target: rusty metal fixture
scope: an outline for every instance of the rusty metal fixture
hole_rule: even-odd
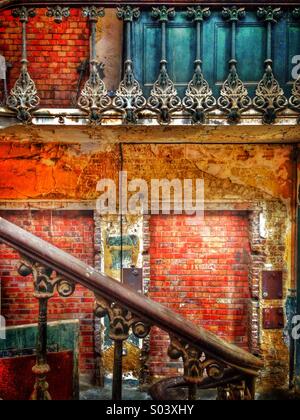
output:
[[[132,22],[140,17],[140,9],[129,6],[126,6],[117,8],[117,17],[125,22],[126,29],[126,60],[124,66],[124,76],[116,92],[113,102],[114,109],[121,111],[127,123],[136,123],[138,118],[138,113],[144,109],[147,103],[140,85],[138,81],[135,78],[131,53],[132,47],[131,33],[132,27]]]
[[[186,400],[189,392],[190,384],[183,376],[166,378],[153,384],[149,389],[149,393],[152,399],[156,401],[173,400]],[[239,383],[244,380],[243,376],[238,374],[234,369],[226,369],[223,378],[218,380],[215,380],[205,376],[201,384],[197,384],[196,389],[199,390],[218,389],[229,386],[227,385]],[[255,397],[255,389],[253,386],[253,382],[250,378],[246,378],[246,384],[253,400]]]
[[[101,124],[102,120],[103,114],[111,105],[111,100],[109,96],[104,82],[99,75],[98,66],[99,64],[96,55],[96,28],[99,18],[104,16],[104,9],[92,6],[83,8],[83,16],[89,19],[91,29],[90,56],[90,75],[78,99],[78,106],[83,110],[87,112],[90,124],[96,126]]]
[[[29,258],[22,256],[22,258],[18,271],[20,275],[25,277],[32,274],[34,283],[34,296],[38,299],[39,305],[38,332],[38,336],[36,352],[36,363],[32,370],[36,377],[34,388],[31,398],[33,400],[51,400],[51,396],[49,390],[49,386],[47,380],[47,375],[50,371],[50,367],[47,362],[47,324],[48,302],[49,299],[54,296],[56,290],[61,297],[68,297],[72,295],[75,289],[75,283],[58,276],[54,276],[53,269],[40,264]]]
[[[75,283],[66,279],[63,277],[54,275],[54,270],[50,268],[33,261],[33,260],[23,256],[18,271],[21,276],[27,276],[31,274],[33,275],[34,283],[34,295],[39,299],[44,298],[49,299],[54,296],[55,291],[57,291],[59,295],[64,298],[71,296],[75,290]]]
[[[263,298],[267,300],[270,300],[283,299],[283,272],[281,271],[263,271],[262,274],[262,280]]]
[[[284,327],[284,312],[283,307],[272,307],[268,308],[264,308],[263,311],[263,328],[269,330],[274,330],[283,329]]]
[[[117,341],[117,340],[124,341],[128,339],[131,330],[136,337],[142,339],[146,337],[150,332],[151,326],[142,321],[141,318],[133,314],[128,310],[117,304],[113,302],[110,302],[103,298],[97,295],[96,298],[96,302],[95,315],[100,318],[108,315],[110,322],[110,329],[109,336],[112,340]]]
[[[122,364],[123,352],[123,342],[127,340],[131,330],[134,335],[139,338],[142,339],[149,335],[151,327],[142,321],[128,310],[113,302],[110,302],[100,296],[96,295],[96,301],[95,316],[100,317],[108,316],[110,323],[109,337],[114,341],[114,370],[112,392],[112,400],[122,400],[122,374],[123,368]]]
[[[175,112],[180,110],[182,105],[181,100],[177,93],[175,86],[168,74],[167,64],[168,65],[166,52],[167,42],[167,36],[166,32],[167,26],[167,22],[175,18],[176,13],[174,8],[169,8],[165,6],[160,7],[156,7],[152,9],[152,18],[161,24],[162,39],[161,48],[161,56],[160,69],[158,78],[154,84],[147,102],[150,110],[156,113],[160,124],[169,124],[171,121],[171,115]]]
[[[231,24],[231,34],[232,38],[231,51],[231,58],[229,62],[229,75],[222,87],[218,101],[219,107],[228,114],[228,121],[231,123],[239,123],[241,116],[241,114],[250,108],[252,103],[247,90],[244,84],[240,79],[237,72],[236,40],[237,23],[246,16],[245,8],[234,7],[230,8],[224,8],[222,13],[223,19]]]
[[[259,83],[256,90],[256,95],[253,101],[253,103],[256,109],[263,112],[263,122],[267,124],[271,124],[275,122],[278,112],[287,108],[288,102],[287,98],[285,97],[283,89],[280,87],[279,83],[275,77],[273,72],[272,49],[272,26],[280,20],[282,16],[282,10],[279,8],[274,8],[271,6],[260,8],[257,13],[258,17],[266,22],[267,26],[267,58],[265,62],[265,72],[263,78]]]
[[[68,19],[66,18],[70,17],[70,8],[68,7],[62,7],[59,5],[58,5],[54,7],[48,7],[46,14],[47,17],[49,17],[53,18],[55,23],[60,24],[62,23],[63,19]]]
[[[185,342],[184,341],[173,336],[170,336],[171,341],[168,352],[169,357],[176,360],[182,358],[184,366],[184,377],[188,384],[199,384],[203,381],[204,377],[208,377],[214,380],[222,379],[225,371],[225,365],[209,357],[200,349]]]
[[[17,80],[6,101],[7,107],[17,112],[17,117],[22,123],[29,124],[32,120],[32,111],[37,108],[40,102],[35,84],[28,71],[27,48],[27,24],[30,18],[37,16],[35,10],[30,8],[22,7],[12,11],[13,17],[18,18],[22,25],[22,48],[21,71],[19,78]]]
[[[129,268],[123,268],[122,273],[122,283],[127,286],[140,293],[144,292],[143,291],[143,270],[142,268],[138,268],[133,265]]]
[[[253,399],[251,392],[247,385],[246,381],[239,381],[241,382],[225,384],[225,386],[218,388],[218,400],[233,401],[248,401]]]
[[[188,8],[187,18],[194,21],[196,24],[197,35],[195,69],[193,77],[188,86],[183,102],[183,106],[192,116],[192,121],[196,124],[203,124],[205,121],[205,116],[207,112],[213,109],[216,105],[216,100],[213,96],[212,91],[208,83],[205,79],[202,70],[201,47],[201,36],[202,22],[210,17],[211,13],[209,8],[203,8],[199,6],[195,8],[193,7]]]

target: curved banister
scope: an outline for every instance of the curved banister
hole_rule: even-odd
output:
[[[111,278],[98,272],[93,268],[74,257],[4,219],[0,217],[0,240],[23,255],[45,266],[50,267],[70,281],[80,284],[109,301],[113,301],[125,307],[138,316],[145,322],[151,325],[155,325],[191,345],[198,348],[211,357],[248,375],[257,376],[259,371],[263,366],[263,362],[251,354],[225,341],[214,334],[194,324],[170,309],[142,295],[137,293]]]

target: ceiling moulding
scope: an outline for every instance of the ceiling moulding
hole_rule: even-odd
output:
[[[298,6],[300,2],[293,0],[284,0],[286,1],[270,0],[266,1],[262,0],[251,1],[247,0],[230,0],[232,1],[224,0],[215,1],[201,0],[194,1],[188,0],[175,0],[171,1],[157,0],[156,1],[150,0],[141,1],[137,0],[133,1],[123,0],[108,0],[96,1],[90,0],[82,1],[78,0],[68,1],[69,0],[63,2],[64,6],[75,7],[86,7],[89,3],[96,6],[116,7],[122,4],[144,6],[157,6],[158,4],[183,6],[192,5],[224,6],[237,5],[257,7],[259,5],[271,5],[284,7],[293,6]],[[44,8],[50,6],[63,4],[61,1],[48,1],[42,2],[38,0],[0,0],[0,10],[10,9],[19,6],[32,6]]]

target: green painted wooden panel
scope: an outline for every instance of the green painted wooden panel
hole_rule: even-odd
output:
[[[239,75],[249,89],[250,94],[254,95],[256,85],[262,77],[264,70],[264,63],[266,56],[266,27],[264,23],[258,20],[254,11],[248,11],[246,18],[239,23],[237,30],[237,54]],[[213,11],[211,18],[203,24],[202,35],[203,71],[216,96],[218,96],[222,83],[228,76],[228,61],[231,55],[231,34],[230,25],[224,22],[219,11]],[[195,55],[196,32],[194,24],[186,19],[186,12],[178,11],[175,20],[168,23],[168,39],[167,52],[169,64],[168,68],[169,74],[182,96],[193,74]],[[159,24],[152,21],[149,11],[142,13],[141,19],[133,25],[133,57],[135,65],[136,77],[144,87],[146,95],[149,95],[150,89],[158,74],[161,49],[161,34]],[[273,54],[275,75],[285,89],[286,94],[290,94],[292,82],[293,57],[300,54],[300,27],[289,14],[286,14],[280,23],[274,26],[273,37]]]
[[[48,346],[58,346],[58,351],[67,350],[72,350],[77,355],[78,351],[79,333],[79,322],[74,322],[63,321],[59,322],[49,323],[48,330]],[[32,325],[28,326],[24,326],[8,327],[6,333],[6,340],[0,340],[0,351],[11,350],[9,349],[20,350],[35,348],[37,337],[37,327]]]
[[[72,350],[74,357],[74,374],[73,378],[74,388],[74,398],[78,399],[79,387],[78,357],[79,351],[79,321],[59,321],[57,322],[52,322],[48,324],[48,347],[50,350],[57,351]],[[26,326],[7,327],[5,340],[0,340],[0,351],[6,357],[6,352],[13,352],[12,355],[30,354],[29,351],[35,349],[37,340],[37,325],[30,325]]]

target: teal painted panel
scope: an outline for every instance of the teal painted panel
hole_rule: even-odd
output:
[[[57,322],[52,322],[48,324],[48,348],[55,349],[52,351],[57,351],[72,350],[74,357],[74,375],[73,379],[74,387],[74,399],[78,399],[79,391],[79,377],[78,366],[79,344],[79,322],[75,321],[61,321]],[[35,349],[37,340],[37,325],[30,325],[28,326],[24,326],[8,327],[6,331],[6,340],[0,340],[0,352],[10,351],[14,350],[14,354],[24,354],[24,351],[28,351],[32,349]]]
[[[266,31],[265,26],[257,23],[246,23],[241,25],[238,31],[237,42],[237,59],[239,63],[239,75],[247,86],[256,85],[261,78],[264,67],[266,44]]]
[[[160,60],[160,50],[157,46],[161,44],[161,34],[158,25],[150,24],[145,25],[143,33],[144,43],[143,42],[144,48],[143,55],[141,56],[144,70],[143,75],[142,82],[144,86],[151,87],[155,81],[157,76],[158,69],[157,64]],[[140,63],[138,62],[136,67],[140,69]]]
[[[75,322],[60,322],[56,323],[50,323],[48,327],[48,346],[58,346],[58,351],[67,350],[71,350],[78,354],[79,330],[79,323]],[[31,326],[11,327],[7,328],[6,336],[6,340],[0,340],[0,351],[9,350],[11,349],[18,350],[30,349],[35,348],[37,337],[37,326]]]
[[[237,46],[238,72],[253,97],[257,84],[264,74],[264,62],[266,58],[266,27],[264,23],[258,20],[254,11],[248,11],[245,19],[238,24],[237,31]],[[203,24],[202,31],[202,46],[203,72],[217,97],[219,94],[221,85],[228,76],[228,62],[231,56],[231,34],[230,25],[224,22],[219,11],[213,11],[210,19]],[[194,23],[187,20],[185,11],[178,11],[175,20],[168,23],[168,41],[167,50],[169,63],[168,68],[169,74],[178,90],[182,97],[193,74],[196,42],[196,32]],[[158,75],[161,50],[161,33],[159,25],[152,21],[149,11],[144,11],[140,20],[133,25],[133,56],[136,72],[136,76],[144,88],[146,96],[149,94],[151,87]],[[276,77],[289,96],[292,84],[292,70],[295,65],[291,62],[295,56],[300,54],[300,30],[299,23],[295,22],[289,14],[285,14],[284,19],[274,26],[273,35],[273,49],[274,71]]]
[[[173,78],[173,80],[177,87],[182,87],[186,88],[186,86],[189,82],[191,78],[191,71],[193,67],[195,59],[195,33],[194,28],[187,24],[179,24],[177,25],[171,24],[168,30],[168,46],[167,50],[168,52],[167,56],[169,64],[169,71]],[[186,50],[191,53],[186,54]]]
[[[216,41],[215,44],[215,54],[213,66],[214,72],[213,77],[213,81],[218,84],[221,85],[228,75],[228,62],[230,58],[230,48],[229,48],[231,41],[231,32],[229,26],[225,24],[219,22],[214,25],[215,36],[214,37]],[[207,78],[209,76],[209,69],[205,73]],[[203,56],[203,61],[205,61],[207,57]]]

